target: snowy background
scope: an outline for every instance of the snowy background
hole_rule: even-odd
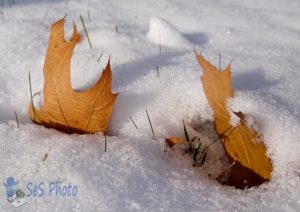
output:
[[[48,197],[47,192],[41,197],[27,198],[31,202],[16,209],[6,201],[5,187],[0,188],[0,211],[242,211],[300,211],[300,100],[299,96],[300,84],[300,2],[296,0],[232,1],[172,0],[122,0],[118,1],[76,0],[57,1],[35,0],[14,0],[15,4],[10,6],[9,0],[3,0],[0,18],[0,175],[1,186],[9,175],[19,181],[19,187],[27,193],[26,186],[29,181],[38,184],[59,180],[64,185],[70,184],[78,186],[77,197]],[[171,135],[183,136],[182,120],[184,119],[191,134],[197,134],[205,140],[208,129],[198,130],[212,120],[212,114],[205,98],[200,80],[201,70],[195,59],[194,48],[218,66],[218,52],[222,53],[222,68],[232,61],[232,77],[236,96],[230,103],[234,110],[243,112],[254,119],[264,139],[274,166],[271,182],[252,189],[239,190],[221,185],[208,177],[207,169],[193,167],[191,158],[176,150],[172,151],[166,149],[164,139]],[[68,13],[66,25],[66,37],[71,34],[73,19],[82,35],[82,42],[76,47],[72,62],[72,85],[74,89],[86,88],[96,82],[110,55],[113,74],[113,91],[123,93],[118,97],[114,110],[105,154],[103,135],[68,135],[33,124],[26,113],[30,99],[28,73],[31,73],[33,92],[41,91],[43,87],[43,76],[42,69],[49,36],[50,25]],[[80,19],[82,14],[94,49],[89,47]],[[145,111],[148,110],[157,140],[153,139]],[[14,111],[18,114],[20,129],[16,124]],[[138,131],[129,118],[129,114],[138,126]],[[47,152],[48,158],[42,161]]]

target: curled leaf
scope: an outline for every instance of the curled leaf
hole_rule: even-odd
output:
[[[96,84],[86,91],[78,92],[72,89],[70,78],[70,64],[73,51],[76,45],[80,40],[80,36],[77,31],[75,23],[73,30],[73,34],[70,41],[66,41],[64,37],[64,26],[65,20],[61,19],[52,25],[49,42],[44,64],[44,86],[43,95],[44,99],[42,108],[38,109],[34,107],[31,101],[28,110],[29,115],[33,122],[52,128],[69,133],[85,133],[106,132],[108,128],[108,124],[111,116],[113,105],[118,94],[111,93],[112,81],[112,74],[109,61],[101,77]]]
[[[271,179],[272,165],[270,158],[266,155],[266,148],[262,140],[254,129],[250,129],[247,125],[242,112],[235,113],[240,119],[240,123],[234,127],[230,125],[230,114],[227,107],[227,100],[233,96],[233,89],[232,91],[230,64],[222,71],[220,71],[210,63],[201,55],[195,54],[198,62],[202,68],[203,72],[201,79],[205,94],[209,104],[214,114],[214,125],[217,133],[220,137],[225,150],[235,165],[232,167],[230,176],[228,180],[228,184],[241,188],[248,186],[258,185]]]

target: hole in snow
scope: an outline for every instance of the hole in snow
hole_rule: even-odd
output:
[[[184,142],[178,144],[172,147],[176,153],[181,153],[185,155],[189,155],[192,161],[194,167],[200,168],[209,178],[214,179],[221,183],[221,184],[228,185],[243,189],[247,187],[257,186],[263,183],[259,176],[243,167],[237,162],[233,161],[228,157],[220,140],[218,136],[215,131],[213,122],[209,120],[202,120],[199,116],[189,123],[185,123],[188,137],[184,136],[181,138],[185,137]]]

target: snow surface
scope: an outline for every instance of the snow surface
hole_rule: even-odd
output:
[[[149,30],[147,34],[148,39],[152,42],[159,45],[162,45],[174,47],[180,47],[189,46],[191,45],[189,41],[180,33],[176,27],[169,23],[165,20],[158,18],[151,18],[150,21],[149,26]]]
[[[10,8],[8,1],[4,1],[4,7],[1,11],[0,28],[0,178],[3,183],[9,175],[20,181],[19,186],[25,191],[28,182],[39,183],[60,180],[62,185],[70,183],[79,187],[77,197],[56,197],[45,194],[41,197],[29,197],[30,203],[19,207],[18,211],[294,211],[300,211],[300,143],[299,139],[300,125],[300,103],[299,92],[300,64],[299,60],[300,50],[300,2],[296,0],[252,0],[228,1],[180,0],[172,1],[134,0],[106,1],[89,0],[45,1],[39,0],[15,0],[16,4]],[[193,167],[191,159],[177,150],[167,151],[163,140],[170,135],[183,136],[182,120],[184,119],[191,134],[200,134],[204,140],[209,140],[209,123],[212,119],[212,113],[208,105],[199,79],[201,72],[193,53],[194,48],[201,52],[211,61],[218,65],[218,52],[222,52],[222,67],[232,61],[232,76],[236,96],[229,103],[235,111],[242,111],[253,119],[263,137],[274,165],[272,181],[257,188],[239,190],[221,185],[208,177],[205,168]],[[43,86],[42,66],[49,36],[50,24],[63,17],[66,12],[69,20],[66,24],[66,36],[70,35],[73,18],[83,36],[82,42],[76,47],[72,62],[72,85],[74,89],[86,88],[96,82],[110,55],[113,74],[113,87],[115,92],[123,92],[117,99],[111,122],[106,154],[104,150],[104,136],[100,134],[94,135],[69,135],[33,124],[28,117],[27,109],[30,98],[27,72],[31,72],[33,92],[39,92]],[[149,27],[157,32],[158,27],[162,32],[174,32],[191,45],[184,45],[172,36],[163,39],[179,42],[171,47],[163,43],[160,53],[158,44],[149,41]],[[0,211],[16,211],[6,200],[5,188],[0,188]],[[90,49],[79,18],[80,13],[84,19],[94,48]],[[145,111],[150,115],[156,138],[153,139]],[[16,125],[14,111],[18,114],[20,129]],[[129,118],[129,114],[138,126],[138,131]],[[42,161],[47,152],[48,158]],[[101,60],[97,61],[102,52]]]

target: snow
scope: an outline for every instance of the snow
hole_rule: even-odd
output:
[[[29,203],[18,207],[19,211],[211,211],[300,211],[300,157],[299,153],[300,111],[299,85],[300,71],[299,56],[300,52],[299,33],[300,4],[298,0],[232,1],[179,0],[175,1],[125,0],[116,1],[78,0],[59,1],[15,0],[16,4],[10,7],[5,0],[0,21],[0,137],[0,174],[1,184],[10,175],[19,181],[20,188],[27,192],[26,185],[30,182],[37,184],[43,182],[47,184],[59,180],[62,186],[70,183],[78,186],[78,194],[74,197],[56,197],[45,194],[41,197],[28,197]],[[236,95],[229,103],[233,111],[241,111],[249,117],[263,137],[274,166],[271,181],[258,187],[244,190],[223,186],[208,177],[210,171],[221,169],[223,164],[217,164],[213,167],[193,167],[191,157],[184,155],[179,147],[171,151],[166,148],[164,139],[171,135],[184,136],[182,121],[184,119],[190,135],[198,135],[207,143],[212,140],[212,113],[207,103],[200,81],[201,70],[195,59],[194,48],[215,64],[218,64],[218,52],[222,53],[222,68],[232,61],[232,80]],[[69,135],[33,124],[26,113],[30,98],[28,80],[28,71],[31,75],[33,92],[37,92],[43,89],[43,77],[42,68],[51,24],[63,16],[68,14],[65,30],[69,36],[72,28],[73,19],[84,39],[76,47],[72,61],[72,85],[75,90],[87,88],[97,81],[110,56],[113,74],[113,90],[121,93],[116,102],[107,139],[107,152],[104,152],[104,138],[103,134],[87,135]],[[16,211],[6,200],[5,188],[0,187],[0,211]],[[91,50],[78,17],[83,16],[93,46]],[[222,154],[222,149],[218,143],[212,150],[207,163],[212,163],[214,154]],[[149,113],[155,134],[153,138],[145,110]],[[14,111],[18,114],[20,129],[16,125]],[[137,130],[129,118],[129,114],[137,125]],[[158,31],[160,35],[161,53],[159,49]],[[43,161],[46,152],[49,156]],[[102,52],[101,60],[97,61]],[[89,22],[88,11],[91,18]]]
[[[155,44],[161,45],[178,47],[182,47],[190,45],[189,41],[182,35],[176,27],[169,23],[165,20],[158,18],[153,18],[153,16],[150,20],[149,26],[149,30],[147,34],[149,41],[154,43]]]

